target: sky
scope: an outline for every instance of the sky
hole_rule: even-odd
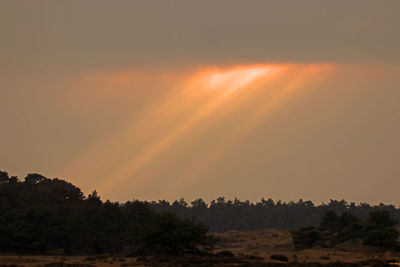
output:
[[[23,179],[27,173],[40,173],[48,177],[62,178],[80,187],[86,194],[96,189],[102,197],[113,201],[175,199],[182,197],[189,201],[200,197],[208,201],[219,196],[257,201],[263,197],[286,201],[304,199],[320,203],[335,199],[359,202],[400,204],[398,189],[400,185],[400,66],[399,1],[341,0],[330,1],[310,0],[297,1],[281,0],[164,1],[160,0],[116,1],[97,0],[63,1],[2,0],[0,4],[0,169]]]

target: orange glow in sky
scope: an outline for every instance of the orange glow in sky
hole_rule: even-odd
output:
[[[111,168],[105,169],[99,168],[98,173],[93,173],[89,170],[88,176],[99,177],[97,189],[101,192],[106,193],[127,181],[133,179],[138,190],[150,190],[157,181],[157,177],[147,174],[152,168],[154,162],[167,155],[170,151],[182,147],[182,140],[201,138],[203,134],[226,118],[235,116],[235,112],[247,106],[254,106],[245,123],[231,129],[229,136],[213,150],[200,156],[194,167],[187,166],[191,171],[191,178],[185,172],[170,183],[172,189],[178,190],[200,178],[201,172],[213,164],[259,123],[283,105],[287,99],[297,91],[303,89],[318,74],[327,69],[327,65],[300,65],[284,64],[278,65],[267,64],[263,65],[248,65],[223,68],[210,67],[195,71],[177,79],[169,92],[149,106],[131,124],[123,127],[103,141],[85,152],[67,167],[67,170],[81,170],[88,166],[96,165],[100,166],[109,164]],[[128,89],[130,80],[133,86],[140,75],[133,73],[131,78],[126,72],[122,75],[110,74],[110,78],[104,77],[109,83],[114,81],[116,87],[121,84]],[[97,74],[96,80],[101,79]]]
[[[386,1],[250,1],[236,0],[182,1],[173,6],[169,1],[116,1],[98,0],[95,7],[91,1],[0,1],[0,31],[3,40],[0,44],[0,170],[23,179],[28,173],[39,173],[47,177],[57,177],[78,186],[85,195],[97,189],[102,199],[121,202],[136,199],[149,201],[162,199],[170,201],[183,197],[188,201],[198,198],[210,201],[221,196],[259,202],[261,197],[284,201],[311,200],[315,203],[337,198],[352,202],[400,204],[398,189],[400,185],[400,33],[400,0]]]

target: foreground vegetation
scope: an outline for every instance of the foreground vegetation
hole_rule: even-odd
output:
[[[362,221],[357,217],[350,213],[346,212],[340,215],[331,210],[331,211],[326,212],[321,221],[319,227],[315,227],[311,226],[307,227],[303,227],[296,231],[292,231],[295,248],[299,250],[304,249],[309,249],[316,245],[323,247],[331,248],[339,244],[344,242],[358,239],[363,241],[364,245],[374,246],[386,249],[393,249],[400,250],[400,247],[397,241],[399,237],[399,233],[394,226],[398,223],[392,219],[389,212],[385,210],[381,210],[371,211],[367,221]]]
[[[382,205],[374,207],[364,204],[358,205],[348,204],[343,201],[332,201],[327,205],[314,206],[311,202],[284,203],[265,200],[254,204],[237,200],[230,201],[220,198],[209,205],[200,199],[193,201],[190,206],[182,199],[171,204],[165,201],[153,202],[130,201],[123,204],[107,201],[103,202],[96,191],[85,196],[78,187],[59,179],[50,179],[38,174],[29,174],[22,182],[16,177],[11,177],[5,172],[0,172],[0,253],[33,254],[57,253],[79,255],[102,254],[133,256],[164,255],[202,255],[210,261],[219,261],[223,258],[231,258],[230,262],[237,262],[237,258],[232,257],[232,253],[212,254],[208,253],[215,245],[217,239],[208,233],[207,222],[214,223],[214,227],[223,232],[235,230],[264,229],[270,225],[280,228],[289,228],[287,223],[303,226],[293,233],[295,249],[304,249],[316,247],[332,248],[341,243],[356,239],[363,240],[364,244],[390,249],[398,249],[397,239],[399,235],[394,227],[397,222],[392,218],[400,212],[393,206]],[[293,244],[289,232],[281,230],[286,233],[270,233],[264,240],[278,239],[289,236],[290,244],[282,243],[278,245],[279,250],[293,251]],[[246,247],[252,248],[258,253],[270,246],[253,237],[250,243],[246,241]],[[303,227],[318,217],[321,218],[317,226]],[[288,256],[295,262],[299,258]],[[195,257],[190,259],[196,261],[200,260]],[[251,256],[251,260],[260,258]],[[325,214],[319,214],[326,209]],[[226,245],[231,241],[224,241]],[[164,259],[159,257],[155,261]],[[242,260],[247,259],[242,255]]]
[[[50,179],[38,174],[29,174],[24,181],[20,181],[15,177],[11,177],[5,172],[0,172],[0,252],[25,253],[43,253],[60,250],[64,253],[74,254],[126,253],[131,255],[140,254],[158,253],[179,254],[186,252],[198,252],[205,251],[211,248],[216,241],[208,233],[208,227],[201,223],[196,223],[191,219],[182,219],[171,213],[157,213],[152,210],[144,203],[137,201],[121,204],[108,201],[102,202],[96,191],[85,197],[79,188],[65,181],[57,179]]]

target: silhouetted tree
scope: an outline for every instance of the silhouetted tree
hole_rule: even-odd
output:
[[[302,228],[296,231],[292,231],[295,247],[298,249],[304,249],[311,248],[316,241],[321,241],[320,244],[328,247],[332,247],[340,243],[350,240],[359,239],[363,239],[365,244],[379,247],[390,248],[395,248],[397,245],[397,240],[399,236],[398,231],[393,227],[396,225],[396,221],[391,218],[390,213],[386,210],[376,210],[370,212],[368,221],[363,222],[357,217],[348,212],[343,213],[339,216],[333,211],[329,209],[322,218],[319,230],[312,227]]]
[[[144,239],[146,246],[153,251],[160,253],[166,253],[178,255],[187,252],[192,252],[190,253],[198,252],[200,248],[208,250],[212,248],[215,242],[212,236],[207,235],[208,231],[208,227],[207,227],[201,223],[196,223],[191,219],[181,219],[174,214],[168,213],[157,215],[148,229]]]
[[[168,215],[158,214],[151,209],[148,203],[137,201],[121,204],[117,202],[102,201],[97,191],[93,191],[86,198],[78,187],[60,179],[50,179],[38,174],[29,174],[22,183],[17,178],[9,177],[8,173],[0,171],[0,252],[44,253],[51,250],[62,249],[67,253],[95,253],[116,253],[126,249],[136,250],[140,248],[150,253],[159,252],[157,248],[165,248],[165,252],[177,252],[187,249],[193,252],[209,245],[208,228],[201,224],[188,219],[182,219],[174,215]],[[155,233],[167,225],[167,229],[172,229],[171,236],[174,243],[165,244],[166,240],[155,240]],[[182,200],[178,203],[180,208],[184,208],[188,205]],[[153,246],[149,246],[147,240],[154,240]]]
[[[366,233],[364,237],[364,244],[388,248],[392,248],[397,246],[397,240],[399,236],[398,231],[393,227],[398,223],[390,217],[390,213],[386,210],[378,210],[370,212],[368,220],[365,227],[365,231]]]

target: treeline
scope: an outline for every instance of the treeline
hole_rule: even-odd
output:
[[[121,253],[136,255],[163,253],[178,254],[185,252],[200,252],[211,248],[216,240],[208,234],[208,229],[203,223],[196,223],[191,219],[182,219],[171,213],[157,213],[142,202],[136,201],[121,204],[108,201],[102,202],[96,191],[85,197],[79,188],[65,181],[58,179],[50,179],[38,174],[29,174],[22,182],[16,177],[11,177],[5,172],[0,172],[0,252],[15,253],[53,253],[80,254]]]
[[[398,242],[399,233],[395,227],[398,222],[391,218],[390,213],[386,210],[379,210],[371,211],[367,220],[364,221],[350,213],[346,212],[340,215],[331,210],[325,213],[318,227],[309,226],[301,228],[295,231],[291,231],[293,237],[295,249],[300,250],[305,249],[309,249],[316,245],[320,247],[331,248],[341,243],[352,240],[362,240],[364,245],[379,247],[387,249],[394,249],[399,250],[400,246]]]
[[[85,196],[79,188],[63,180],[57,179],[50,179],[38,174],[29,174],[23,181],[0,170],[0,252],[44,253],[49,251],[60,250],[70,254],[124,253],[137,254],[165,252],[175,254],[186,252],[199,252],[200,248],[207,250],[213,247],[215,239],[208,233],[209,227],[212,232],[223,232],[231,230],[239,230],[243,231],[270,228],[280,228],[293,230],[306,226],[319,227],[320,222],[328,211],[334,212],[340,219],[343,214],[349,214],[362,221],[368,221],[371,212],[385,211],[396,221],[400,221],[400,210],[392,205],[371,206],[365,203],[357,204],[344,201],[331,200],[329,203],[315,206],[311,201],[285,202],[262,199],[254,204],[248,201],[230,200],[220,197],[208,204],[201,199],[194,200],[189,204],[182,199],[170,203],[166,201],[151,202],[131,201],[124,203],[102,201],[96,191]]]
[[[146,202],[152,209],[158,212],[172,212],[183,218],[189,218],[194,217],[197,222],[203,222],[210,227],[210,230],[216,232],[225,232],[231,230],[237,230],[244,231],[268,228],[280,228],[292,230],[307,226],[317,226],[326,212],[331,210],[338,214],[350,213],[362,220],[367,220],[371,211],[384,210],[388,211],[396,221],[400,221],[400,210],[392,205],[386,205],[382,204],[374,206],[364,203],[348,203],[343,200],[330,200],[328,204],[315,205],[310,201],[306,201],[300,200],[296,202],[291,201],[287,203],[279,201],[276,202],[271,199],[261,199],[261,201],[254,203],[247,201],[241,201],[237,199],[231,200],[226,200],[223,196],[207,204],[204,200],[200,199],[194,200],[189,204],[183,199],[177,200],[172,203],[164,200],[156,202]]]

